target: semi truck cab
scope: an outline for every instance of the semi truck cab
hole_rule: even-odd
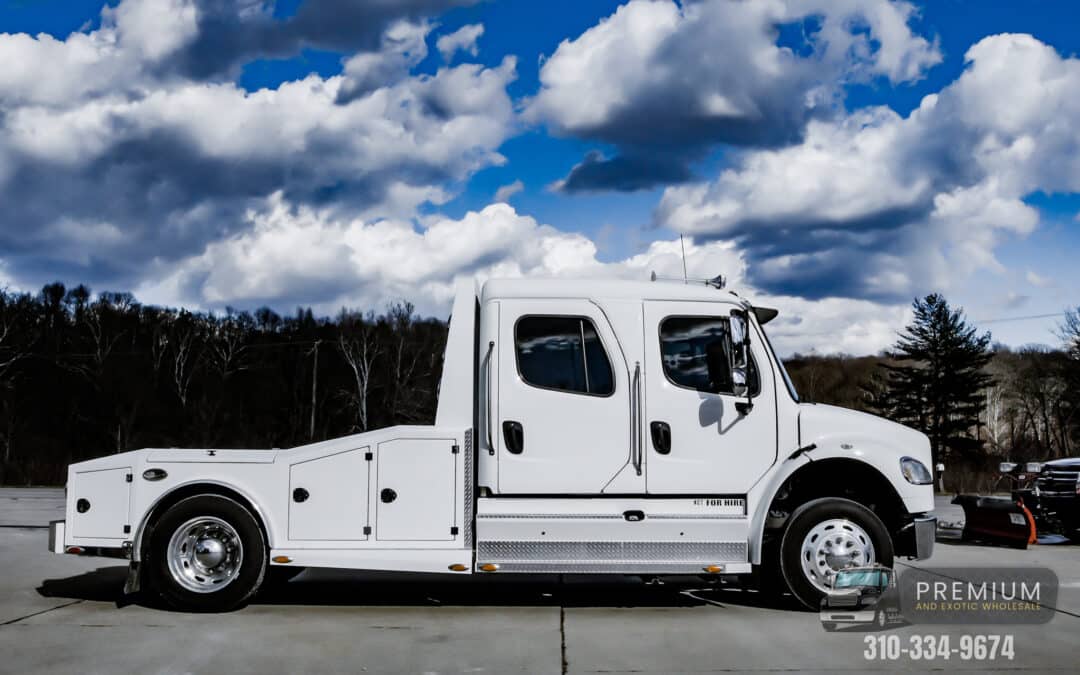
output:
[[[455,294],[434,426],[396,426],[285,450],[143,449],[70,465],[65,519],[51,524],[50,546],[55,553],[123,555],[131,560],[128,590],[149,587],[178,609],[225,609],[244,603],[269,578],[312,567],[474,574],[559,573],[666,575],[750,575],[816,609],[842,568],[892,564],[895,556],[930,557],[935,529],[930,450],[925,435],[869,414],[801,402],[764,329],[776,314],[714,284],[516,279],[463,283]]]

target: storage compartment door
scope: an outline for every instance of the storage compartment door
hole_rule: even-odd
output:
[[[290,468],[289,521],[289,539],[297,541],[347,541],[368,539],[365,530],[368,525],[368,491],[370,462],[365,458],[369,448],[365,447],[293,464]]]
[[[121,540],[132,537],[130,533],[125,533],[125,527],[129,525],[129,514],[131,483],[127,480],[131,472],[130,467],[116,468],[76,473],[74,484],[74,495],[76,507],[72,519],[71,529],[74,539],[112,539]],[[81,502],[86,508],[81,514],[78,507]]]
[[[376,538],[381,541],[445,541],[455,539],[455,489],[457,477],[457,459],[460,455],[453,452],[454,440],[419,440],[403,439],[378,444],[376,504]]]

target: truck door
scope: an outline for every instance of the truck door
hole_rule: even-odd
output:
[[[625,357],[608,321],[596,305],[584,300],[525,300],[500,301],[496,350],[497,398],[490,431],[498,456],[498,493],[539,494],[599,494],[630,462],[630,411],[629,376]]]
[[[776,460],[776,404],[771,367],[759,334],[751,327],[752,342],[748,378],[754,405],[747,415],[740,415],[735,404],[747,399],[733,395],[730,382],[708,376],[707,355],[719,348],[729,327],[731,304],[692,302],[644,302],[644,319],[646,474],[647,492],[659,494],[694,494],[745,495]]]

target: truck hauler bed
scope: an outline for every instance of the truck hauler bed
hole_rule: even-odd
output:
[[[840,568],[892,563],[894,556],[929,557],[935,525],[929,443],[923,434],[878,418],[829,406],[801,404],[762,327],[776,311],[754,307],[734,293],[705,285],[612,281],[494,280],[460,287],[455,297],[434,426],[398,426],[284,450],[147,449],[72,464],[68,471],[66,517],[51,526],[50,547],[55,553],[121,555],[131,559],[128,590],[147,586],[181,609],[229,609],[252,597],[267,576],[311,566],[474,575],[478,573],[760,574],[761,583],[788,590],[815,609]]]

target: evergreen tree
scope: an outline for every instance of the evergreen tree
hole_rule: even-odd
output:
[[[969,457],[981,448],[981,442],[970,431],[982,425],[979,416],[985,397],[985,389],[993,384],[993,378],[984,369],[992,357],[989,332],[978,335],[975,328],[967,325],[961,309],[951,309],[942,295],[932,294],[913,302],[914,318],[901,334],[890,357],[893,362],[881,364],[885,371],[885,385],[876,405],[890,418],[918,429],[929,436],[935,462],[940,461],[949,450]]]

